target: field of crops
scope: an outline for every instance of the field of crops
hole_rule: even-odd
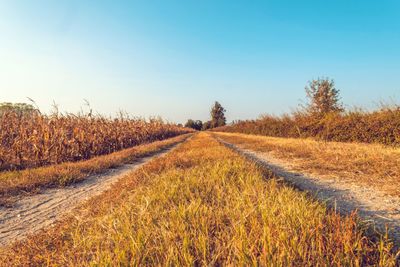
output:
[[[21,242],[0,250],[2,265],[73,265],[77,266],[146,265],[203,266],[238,265],[242,266],[257,265],[286,266],[353,266],[368,265],[395,266],[395,255],[391,249],[391,244],[384,236],[380,237],[359,221],[355,215],[342,216],[328,209],[305,193],[296,190],[279,180],[269,171],[245,159],[221,144],[209,134],[202,132],[164,157],[156,159],[145,166],[139,171],[130,174],[117,183],[110,191],[87,202],[66,220]]]
[[[43,115],[37,111],[23,112],[10,111],[2,112],[0,118],[0,170],[11,170],[29,168],[65,162],[84,160],[97,156],[111,153],[122,149],[171,137],[190,132],[190,130],[172,124],[166,123],[159,119],[146,120],[142,119],[131,119],[122,116],[114,119],[100,116],[87,115],[61,114]]]
[[[399,215],[396,210],[399,192],[396,186],[400,178],[400,153],[397,148],[376,144],[322,142],[310,139],[269,137],[232,133],[198,132],[159,120],[130,119],[122,116],[114,119],[90,115],[56,114],[44,115],[37,111],[22,112],[5,110],[0,115],[0,218],[0,266],[50,266],[171,265],[219,266],[224,265],[323,266],[396,266],[399,262]],[[379,203],[389,202],[386,206],[372,205],[369,214],[376,214],[385,220],[371,220],[357,211],[358,205],[351,201],[344,203],[350,208],[340,213],[343,202],[333,208],[330,201],[313,194],[321,189],[305,190],[298,184],[289,184],[287,178],[253,158],[249,158],[229,144],[241,146],[255,154],[268,153],[289,163],[302,173],[315,174],[324,179],[335,178],[352,186],[342,191],[360,193],[364,200],[355,195],[343,197],[355,199],[364,205],[370,196]],[[214,130],[233,131],[268,129],[278,127],[283,119],[265,118],[263,122],[243,122]],[[336,123],[345,115],[337,114],[329,118]],[[375,195],[375,191],[383,193],[391,198]],[[341,130],[332,136],[340,138]]]
[[[400,267],[400,1],[272,1],[73,1],[69,0],[43,1],[0,1],[0,267],[74,266],[160,266],[365,267]]]

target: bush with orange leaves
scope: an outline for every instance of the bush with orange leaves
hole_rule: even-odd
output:
[[[256,120],[239,121],[228,126],[217,128],[214,131],[236,132],[241,133],[262,135],[278,137],[309,138],[315,138],[320,140],[346,142],[382,143],[380,144],[400,146],[400,106],[384,107],[380,109],[372,112],[368,112],[361,110],[348,111],[343,113],[338,112],[328,113],[321,116],[313,116],[306,112],[295,112],[291,114],[277,117],[268,115],[263,116]]]

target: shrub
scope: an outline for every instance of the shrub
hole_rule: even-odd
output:
[[[313,116],[305,112],[298,112],[277,117],[268,115],[263,116],[256,120],[239,121],[230,126],[216,128],[215,131],[235,132],[280,137],[306,138],[311,137],[322,140],[330,141],[351,142],[379,143],[387,145],[400,145],[400,107],[396,106],[390,108],[386,107],[372,112],[367,112],[359,109],[342,113],[332,112],[319,117]]]

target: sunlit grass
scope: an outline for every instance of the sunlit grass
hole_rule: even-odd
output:
[[[394,256],[389,252],[390,244],[385,241],[379,242],[365,235],[354,216],[342,217],[327,210],[325,206],[301,193],[277,181],[269,171],[261,169],[221,145],[207,134],[200,134],[167,156],[153,161],[138,172],[127,177],[106,194],[87,203],[74,217],[43,234],[38,235],[3,252],[3,262],[16,265],[28,263],[58,265],[98,265],[102,266],[121,265],[242,265],[305,266],[358,265],[367,264],[387,266],[394,265]]]
[[[344,142],[378,143],[393,146],[400,146],[400,106],[395,104],[390,105],[382,104],[379,109],[372,111],[368,111],[358,108],[339,113],[335,112],[326,114],[320,114],[316,116],[302,110],[298,110],[281,116],[265,115],[260,116],[257,120],[252,120],[238,121],[231,125],[214,129],[218,131],[233,132],[277,137],[296,138],[314,138],[318,140]]]
[[[258,136],[234,133],[216,133],[218,137],[224,140],[238,145],[244,148],[259,152],[267,152],[274,157],[289,163],[295,170],[317,175],[323,178],[324,174],[330,177],[337,177],[340,179],[375,187],[384,192],[394,195],[400,195],[400,190],[398,186],[400,182],[400,148],[395,148],[377,144],[348,143],[334,142],[326,142],[307,139],[283,138]]]

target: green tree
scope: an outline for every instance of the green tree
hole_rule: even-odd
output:
[[[195,129],[199,131],[202,130],[203,124],[204,123],[200,120],[196,120],[195,123]]]
[[[21,115],[24,114],[31,114],[39,111],[33,105],[24,103],[10,103],[4,102],[6,103],[0,103],[0,115],[5,113],[8,112],[15,112]]]
[[[307,110],[311,115],[322,116],[329,113],[336,112],[341,112],[344,110],[342,105],[340,102],[340,95],[339,97],[340,90],[336,88],[334,80],[330,80],[329,78],[319,78],[316,80],[310,81],[308,85],[305,88],[306,94],[309,101],[307,108]]]
[[[219,127],[222,126],[226,125],[226,120],[225,113],[226,111],[219,102],[215,101],[214,105],[211,110],[211,128]]]
[[[211,121],[208,121],[204,122],[202,126],[202,130],[207,130],[212,128],[211,125]]]
[[[194,129],[199,131],[202,130],[203,124],[201,120],[197,120],[195,121],[191,119],[190,119],[185,123],[185,127]]]
[[[193,128],[194,126],[194,120],[190,119],[188,119],[188,120],[185,124],[184,126],[188,128]]]

